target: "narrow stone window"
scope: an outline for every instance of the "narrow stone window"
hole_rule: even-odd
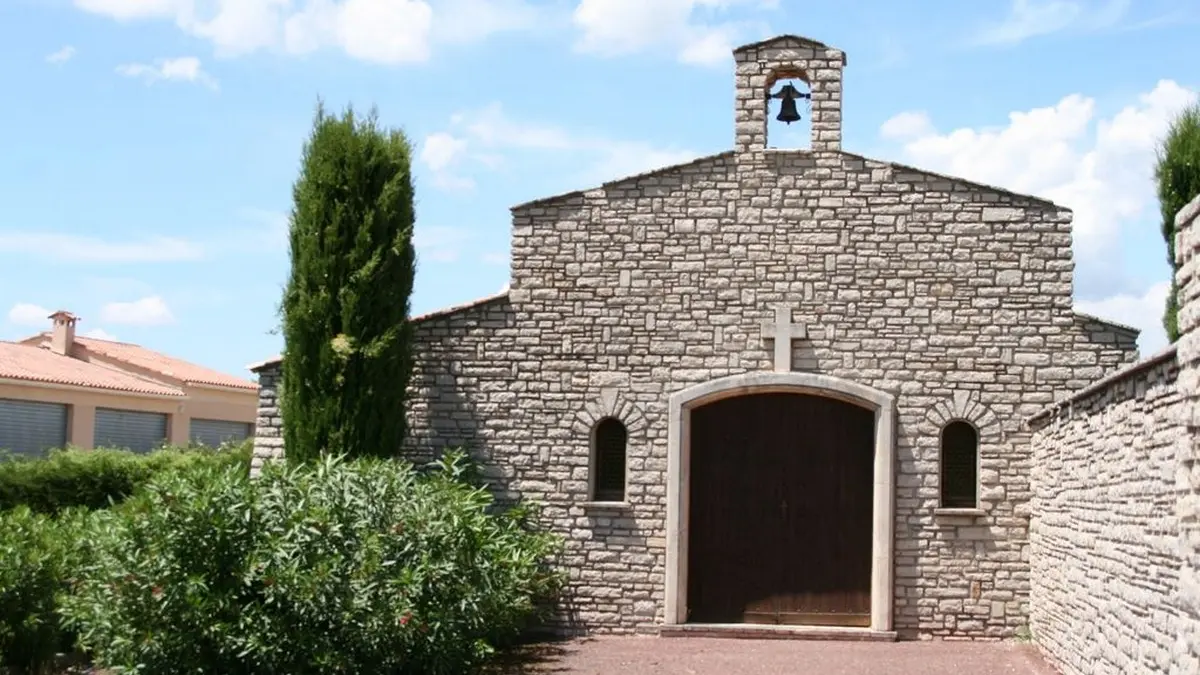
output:
[[[941,438],[941,471],[940,476],[941,504],[943,508],[977,508],[978,452],[978,435],[976,430],[970,423],[960,420],[951,422],[943,428]]]
[[[600,502],[622,502],[625,498],[627,431],[623,423],[616,418],[606,417],[598,422],[593,433],[593,500]]]

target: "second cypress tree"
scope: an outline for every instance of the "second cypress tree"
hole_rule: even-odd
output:
[[[402,131],[380,129],[375,112],[362,119],[349,108],[340,116],[330,116],[318,105],[311,135],[304,148],[300,175],[293,187],[294,202],[290,225],[291,268],[281,308],[285,346],[282,373],[281,409],[288,462],[304,462],[327,452],[355,456],[392,456],[399,453],[406,433],[405,396],[412,369],[412,331],[408,317],[416,264],[412,236],[415,218],[410,145]]]

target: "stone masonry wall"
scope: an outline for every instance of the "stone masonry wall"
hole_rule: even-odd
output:
[[[1176,278],[1180,308],[1178,319],[1181,336],[1177,343],[1178,359],[1181,369],[1179,379],[1183,400],[1179,418],[1183,431],[1178,439],[1175,469],[1176,500],[1175,511],[1179,527],[1178,545],[1181,562],[1178,594],[1180,615],[1177,623],[1170,675],[1200,675],[1200,196],[1196,196],[1176,217],[1176,253],[1178,268]]]
[[[1200,202],[1199,196],[1176,217],[1180,338],[1175,346],[1116,375],[1093,384],[1030,420],[1034,433],[1034,518],[1031,529],[1032,557],[1031,627],[1034,639],[1066,675],[1150,674],[1197,675],[1200,671],[1200,407],[1200,255],[1200,232],[1196,231]]]
[[[254,369],[259,379],[258,405],[251,469],[251,475],[258,475],[264,463],[284,458],[284,441],[282,433],[282,420],[280,412],[278,395],[281,370],[279,362],[269,362]]]
[[[1124,675],[1167,672],[1175,640],[1179,565],[1175,478],[1177,444],[1182,432],[1179,415],[1183,401],[1176,386],[1178,370],[1174,350],[1168,350],[1084,391],[1033,419],[1033,484],[1031,633],[1066,675]]]

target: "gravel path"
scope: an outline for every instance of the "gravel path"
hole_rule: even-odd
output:
[[[881,643],[695,638],[616,637],[577,640],[538,645],[527,651],[522,662],[503,669],[504,674],[640,675],[652,673],[666,675],[991,675],[1053,675],[1057,672],[1043,662],[1035,647],[1025,644],[993,642],[915,642]]]

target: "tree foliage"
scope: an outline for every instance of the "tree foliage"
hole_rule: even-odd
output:
[[[366,459],[349,462],[330,455],[297,467],[270,463],[257,480],[235,469],[199,464],[189,470],[162,474],[117,509],[92,513],[85,539],[95,543],[79,558],[70,592],[60,598],[59,612],[99,666],[140,674],[286,675],[331,674],[455,675],[472,672],[543,616],[561,585],[562,576],[546,565],[560,553],[560,539],[536,529],[537,510],[526,503],[498,510],[489,492],[460,480],[466,455],[456,451],[423,475],[405,461]],[[52,588],[58,577],[33,580]]]
[[[389,456],[398,454],[406,432],[404,400],[412,369],[412,331],[408,318],[415,268],[413,243],[414,209],[410,144],[402,131],[381,129],[374,111],[364,119],[349,108],[340,116],[330,116],[319,105],[311,134],[303,152],[301,172],[294,186],[290,230],[291,271],[281,308],[285,341],[281,401],[286,451],[289,461],[302,462],[326,453],[354,456]]]
[[[1175,254],[1175,215],[1200,193],[1200,104],[1193,104],[1180,113],[1173,121],[1166,136],[1160,144],[1155,172],[1162,219],[1162,233],[1167,242],[1168,260],[1173,273],[1176,269]],[[1173,344],[1179,336],[1177,320],[1177,290],[1173,279],[1168,296],[1163,321],[1169,339]]]

